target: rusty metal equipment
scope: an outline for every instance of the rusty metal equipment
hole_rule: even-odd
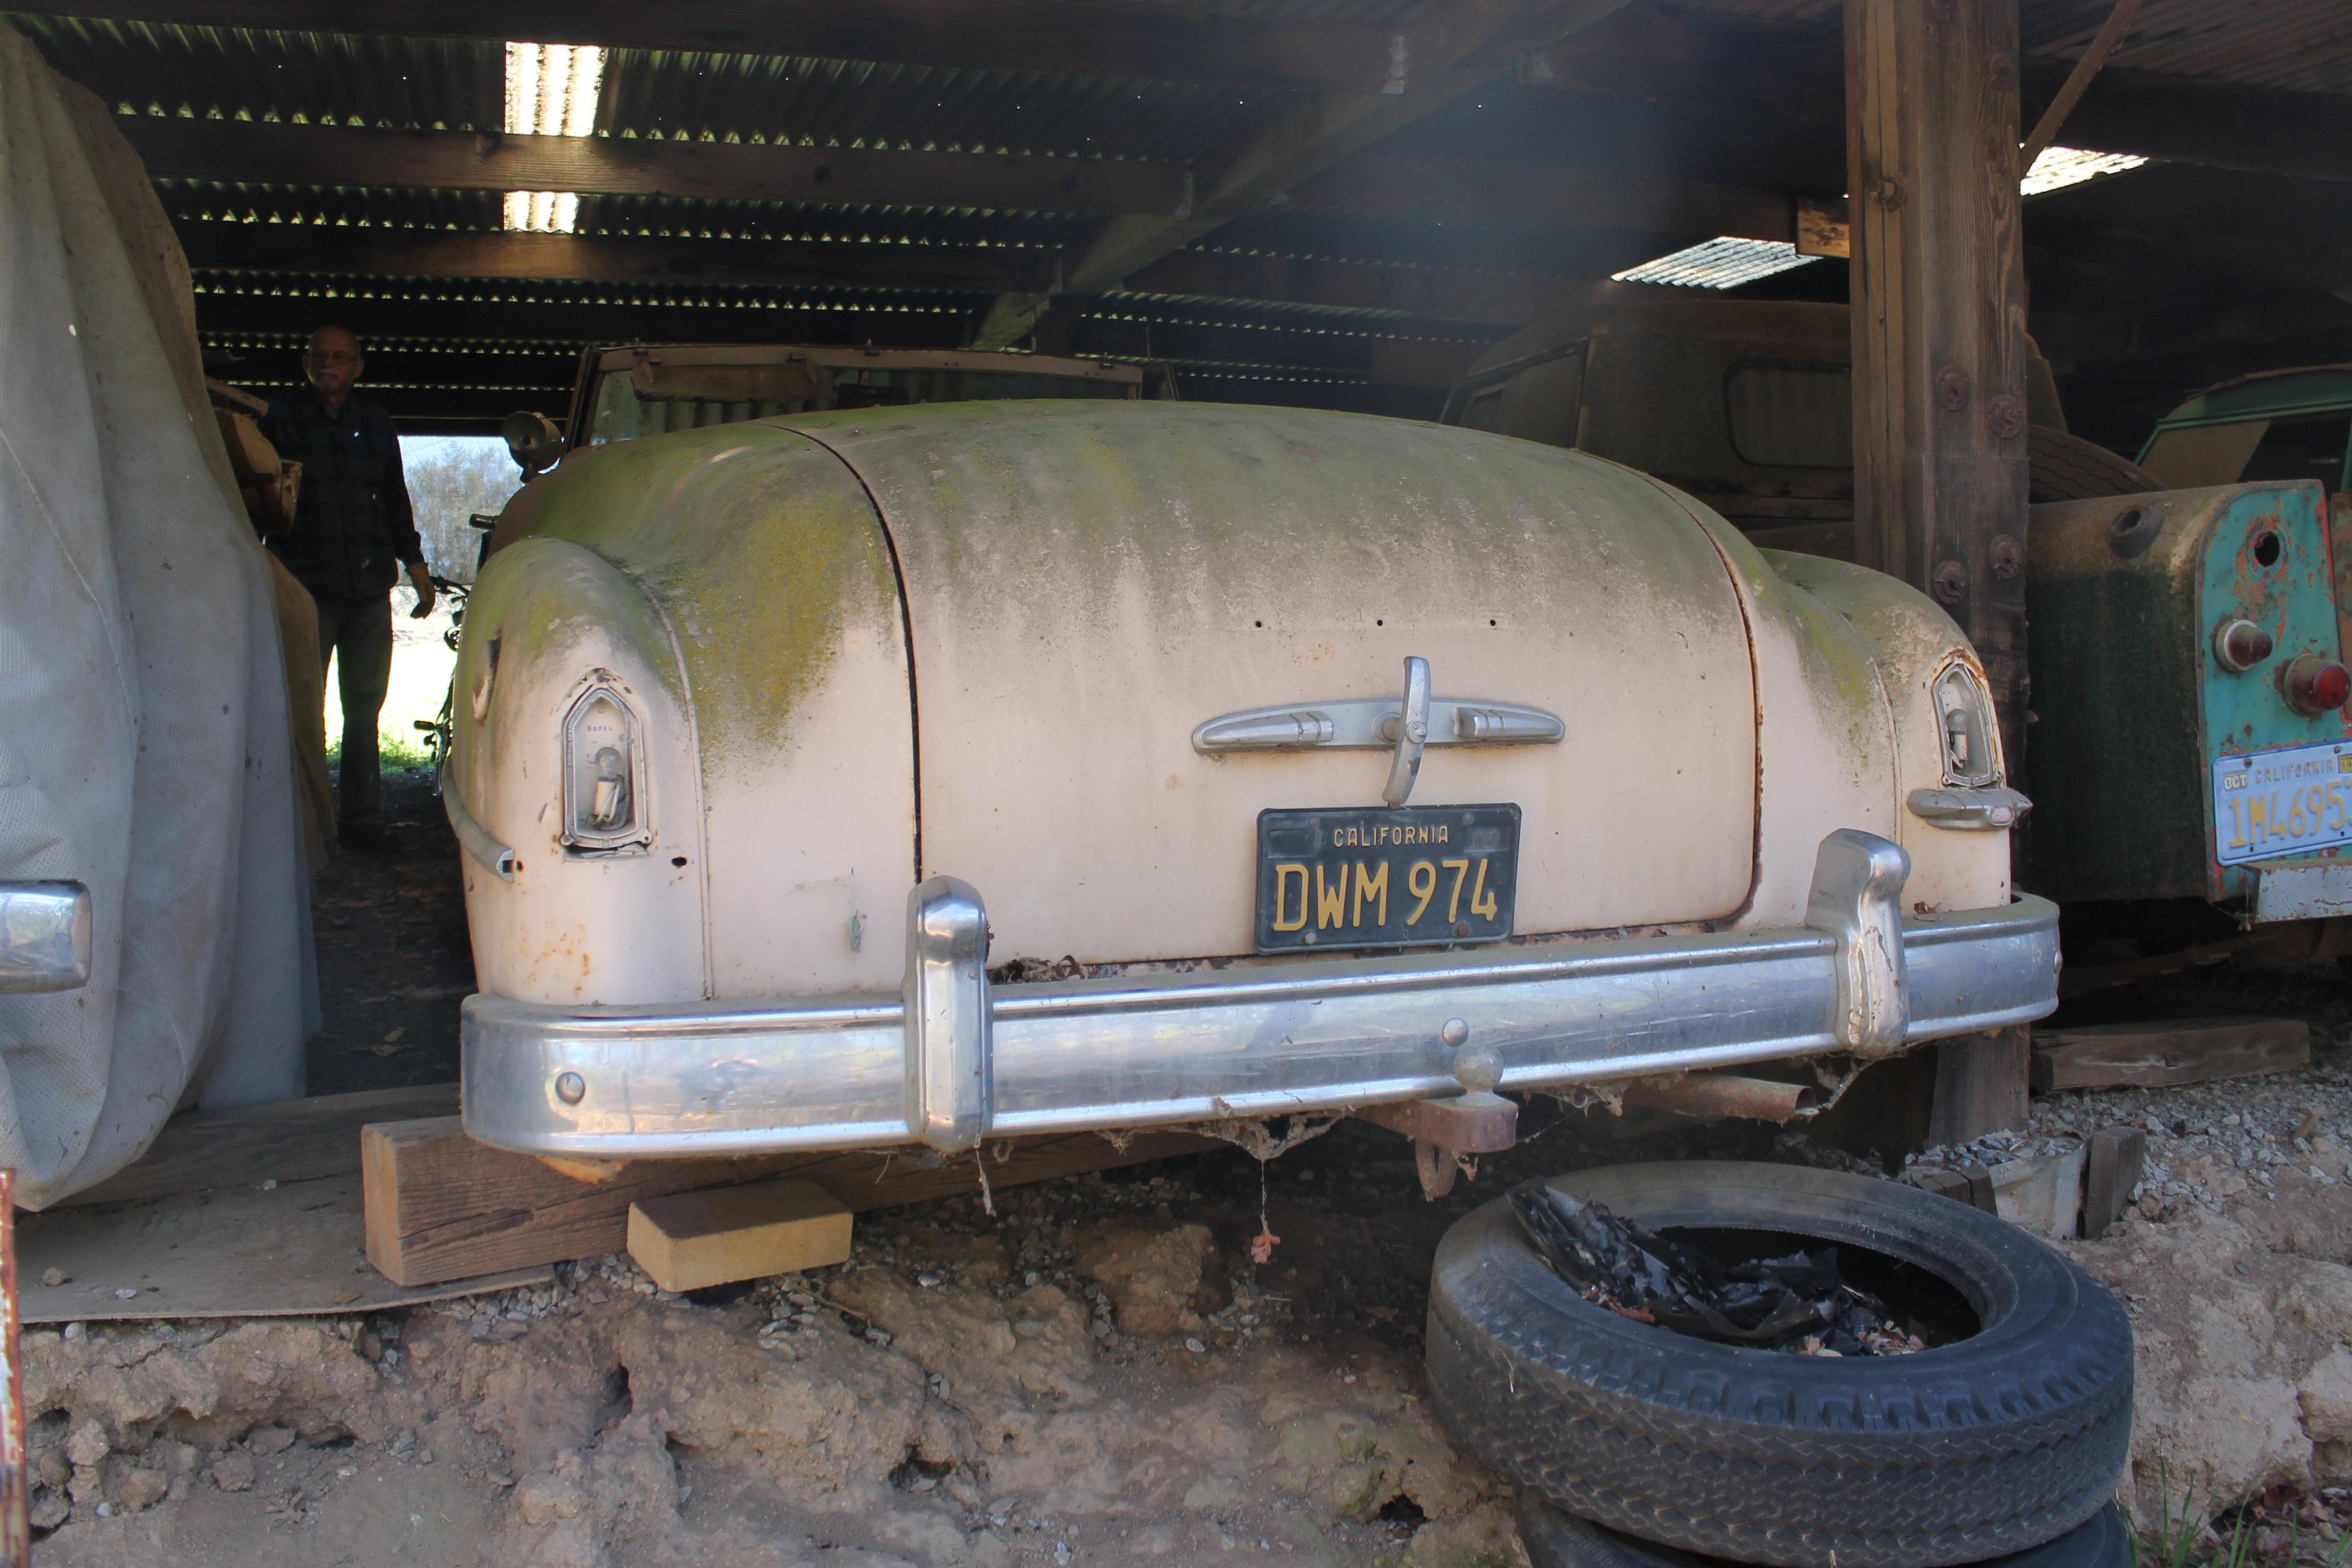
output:
[[[1786,1124],[1802,1109],[1805,1085],[1723,1073],[1698,1073],[1677,1078],[1636,1080],[1626,1087],[1623,1098],[1626,1105],[1690,1116],[1738,1118]]]
[[[1495,1092],[1504,1068],[1501,1056],[1489,1047],[1459,1047],[1453,1072],[1466,1092],[1457,1096],[1360,1108],[1355,1116],[1406,1136],[1413,1142],[1417,1173],[1426,1199],[1433,1201],[1451,1192],[1459,1173],[1478,1154],[1502,1152],[1515,1145],[1518,1105]],[[1444,1037],[1448,1044],[1459,1047],[1467,1031],[1458,1019],[1447,1021]]]
[[[2031,667],[2035,721],[2028,763],[2038,814],[2030,825],[2021,883],[2067,905],[2113,900],[2203,900],[2257,924],[2352,913],[2352,748],[2326,495],[2315,482],[2284,480],[2034,507],[2028,611],[2034,631]]]

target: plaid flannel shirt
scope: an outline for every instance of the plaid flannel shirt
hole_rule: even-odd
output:
[[[296,516],[289,530],[268,542],[292,574],[316,596],[355,597],[388,591],[398,581],[398,565],[425,559],[404,480],[398,440],[388,415],[379,404],[348,395],[340,410],[329,411],[315,390],[307,386],[272,401],[261,426],[281,457],[303,464]]]

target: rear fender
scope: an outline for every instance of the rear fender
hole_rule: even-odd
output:
[[[455,675],[449,788],[491,839],[512,851],[510,879],[470,853],[463,860],[478,986],[520,1000],[562,1003],[688,1001],[708,994],[701,804],[692,721],[668,628],[658,612],[620,571],[587,549],[558,539],[522,538],[486,564],[471,598]],[[601,697],[627,714],[626,788],[632,798],[624,831],[567,841],[565,752],[567,722],[576,712],[608,722],[610,707],[591,717],[582,708]]]

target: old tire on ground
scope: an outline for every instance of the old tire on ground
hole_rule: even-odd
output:
[[[1448,1231],[1435,1257],[1426,1341],[1433,1408],[1486,1465],[1569,1511],[1650,1541],[1699,1553],[1790,1568],[1937,1568],[2015,1553],[2074,1530],[2114,1496],[2128,1450],[2133,1349],[2128,1321],[2111,1293],[2050,1247],[1991,1215],[1900,1184],[1805,1168],[1720,1161],[1607,1167],[1552,1179],[1552,1184],[1649,1227],[1778,1231],[1865,1247],[1923,1268],[1966,1296],[1979,1326],[1971,1337],[1900,1358],[1821,1358],[1715,1344],[1634,1321],[1580,1300],[1528,1247],[1506,1202],[1488,1203]]]
[[[2122,456],[2084,439],[2048,426],[2029,426],[2029,500],[2033,504],[2154,492],[2168,488],[2161,480]]]
[[[1650,1543],[1560,1511],[1530,1492],[1520,1493],[1517,1524],[1532,1568],[1707,1568],[1713,1561]],[[2111,1500],[2083,1524],[2051,1542],[1976,1566],[1979,1568],[2131,1568],[2132,1555],[2128,1530],[2118,1507]]]

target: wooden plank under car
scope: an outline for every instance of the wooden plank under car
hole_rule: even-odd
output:
[[[919,1151],[809,1153],[728,1160],[650,1160],[623,1163],[605,1180],[591,1183],[558,1172],[536,1158],[495,1149],[466,1137],[459,1118],[451,1116],[366,1126],[361,1135],[368,1259],[397,1284],[414,1285],[614,1252],[626,1246],[630,1205],[669,1194],[784,1175],[818,1183],[855,1213],[981,1191],[980,1159],[992,1190],[1219,1148],[1217,1141],[1186,1131],[1140,1131],[1118,1143],[1091,1132],[989,1142],[979,1154],[955,1157],[926,1169]]]
[[[2302,1020],[2259,1016],[2222,1016],[2100,1025],[2035,1031],[2032,1062],[2032,1089],[2037,1092],[2121,1087],[2163,1087],[2301,1069],[2311,1062],[2309,1025]]]

